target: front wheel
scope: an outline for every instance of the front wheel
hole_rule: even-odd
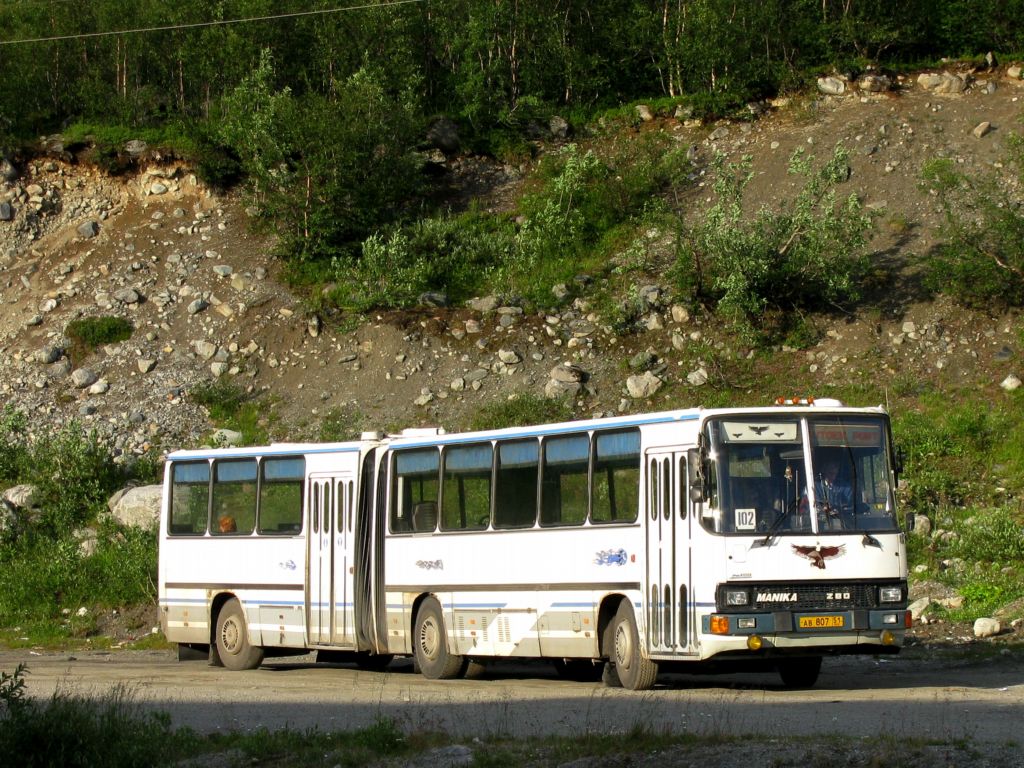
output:
[[[622,687],[632,690],[646,690],[653,687],[658,671],[658,664],[642,656],[636,623],[633,610],[628,602],[622,601],[609,629],[609,646],[607,650],[610,662],[614,667],[614,673]],[[611,669],[606,673],[610,677]],[[606,685],[610,680],[606,677]]]
[[[421,673],[429,679],[449,679],[459,676],[463,671],[464,657],[449,653],[447,646],[447,639],[440,604],[433,598],[427,598],[420,607],[416,616],[414,635],[414,656]]]
[[[780,661],[777,665],[777,669],[784,686],[793,689],[804,689],[813,687],[818,679],[822,663],[822,657],[794,659]]]
[[[225,603],[218,615],[216,633],[216,646],[221,663],[229,670],[236,671],[255,669],[262,663],[264,656],[263,648],[250,645],[244,613],[240,603],[235,597]]]

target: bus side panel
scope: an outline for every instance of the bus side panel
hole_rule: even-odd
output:
[[[456,653],[474,656],[572,657],[591,658],[599,656],[599,614],[602,600],[609,595],[624,595],[636,605],[640,598],[643,533],[639,524],[421,535],[389,536],[386,541],[387,626],[390,652],[410,653],[414,601],[423,594],[434,594],[443,606],[450,645]]]
[[[218,595],[228,594],[239,598],[245,611],[252,645],[305,647],[304,587],[303,580],[306,545],[304,536],[286,537],[259,537],[203,536],[164,538],[161,544],[161,582],[160,607],[166,622],[166,636],[169,641],[187,643],[210,643],[213,631],[211,608]]]

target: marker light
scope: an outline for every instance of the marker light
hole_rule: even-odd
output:
[[[905,628],[912,628],[913,624],[913,617],[911,611],[906,611],[904,615],[904,624]]]
[[[729,620],[727,616],[717,615],[711,615],[710,620],[710,630],[712,634],[720,634],[724,635],[729,633]]]
[[[814,397],[792,397],[778,396],[775,401],[775,405],[780,406],[807,405],[813,405],[814,401]]]
[[[756,635],[750,635],[747,640],[747,646],[749,650],[753,651],[757,651],[761,649],[763,645],[763,641],[761,637],[755,634]]]

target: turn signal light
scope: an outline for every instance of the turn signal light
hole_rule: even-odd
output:
[[[712,615],[710,618],[710,630],[712,634],[729,634],[729,620],[727,616],[717,615]]]

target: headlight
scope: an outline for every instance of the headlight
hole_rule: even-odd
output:
[[[725,589],[725,604],[728,606],[744,606],[749,604],[749,600],[748,591],[745,589]]]
[[[880,603],[897,603],[902,601],[903,597],[903,592],[902,587],[881,587],[879,590],[879,599]]]

